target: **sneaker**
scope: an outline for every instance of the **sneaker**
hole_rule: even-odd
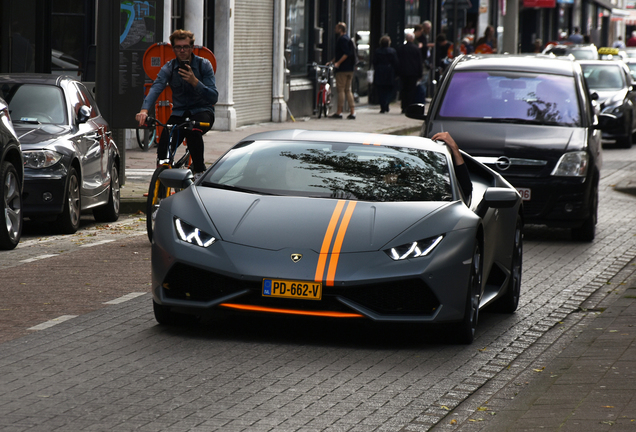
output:
[[[198,172],[200,173],[194,173],[193,180],[195,182],[197,181],[202,177],[204,173],[202,172]]]
[[[342,119],[343,118],[342,114],[338,114],[336,113],[332,115],[331,114],[330,118],[338,119]]]
[[[354,114],[349,114],[347,117],[347,119],[355,120],[356,119],[356,115]]]

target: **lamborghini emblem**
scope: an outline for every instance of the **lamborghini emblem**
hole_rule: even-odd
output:
[[[293,253],[295,254],[291,254],[291,260],[295,263],[299,262],[302,258],[303,255],[298,253]]]

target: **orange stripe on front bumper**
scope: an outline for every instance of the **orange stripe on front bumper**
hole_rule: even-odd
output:
[[[357,203],[355,202],[348,202],[346,210],[342,221],[340,225],[332,251],[331,259],[330,260],[327,278],[326,282],[327,286],[333,286],[341,249],[348,226]]]
[[[315,282],[322,282],[324,271],[326,265],[327,257],[335,229],[346,201],[338,201],[333,213],[324,237],[320,252],[315,275]]]
[[[342,318],[361,318],[364,316],[356,313],[352,313],[329,311],[310,311],[290,309],[273,308],[267,307],[239,304],[223,303],[218,306],[234,309],[260,312],[275,313],[299,315],[329,317]]]

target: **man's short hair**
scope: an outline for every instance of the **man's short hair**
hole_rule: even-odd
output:
[[[175,40],[184,40],[189,38],[191,43],[189,44],[194,45],[195,38],[193,32],[181,29],[177,30],[176,30],[169,36],[170,44],[174,46]]]
[[[422,30],[424,30],[424,26],[422,24],[418,24],[414,26],[414,32],[424,31]]]
[[[338,22],[335,27],[341,29],[345,34],[346,32],[346,27],[347,29],[346,23],[342,22]]]

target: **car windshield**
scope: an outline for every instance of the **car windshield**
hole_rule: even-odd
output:
[[[207,174],[203,182],[204,186],[238,190],[244,192],[264,193],[288,196],[300,196],[322,198],[353,199],[378,202],[403,201],[449,201],[453,198],[447,157],[445,153],[411,148],[342,143],[269,141],[257,141],[240,144],[227,153]]]
[[[579,50],[575,49],[570,51],[570,54],[574,56],[576,60],[593,60],[597,58],[598,54],[595,52],[591,50],[587,49],[581,49]]]
[[[625,84],[622,77],[622,72],[618,64],[607,63],[609,64],[582,64],[583,73],[589,88],[596,90],[618,90],[624,88]]]
[[[477,71],[473,72],[458,72],[454,74],[443,99],[439,113],[439,118],[453,118],[480,121],[501,121],[534,124],[566,126],[580,126],[581,118],[574,78],[558,75],[512,72]]]
[[[2,84],[0,87],[9,105],[11,117],[14,123],[18,123],[22,122],[31,123],[62,124],[66,124],[66,112],[63,94],[60,88],[50,85],[28,84]]]

